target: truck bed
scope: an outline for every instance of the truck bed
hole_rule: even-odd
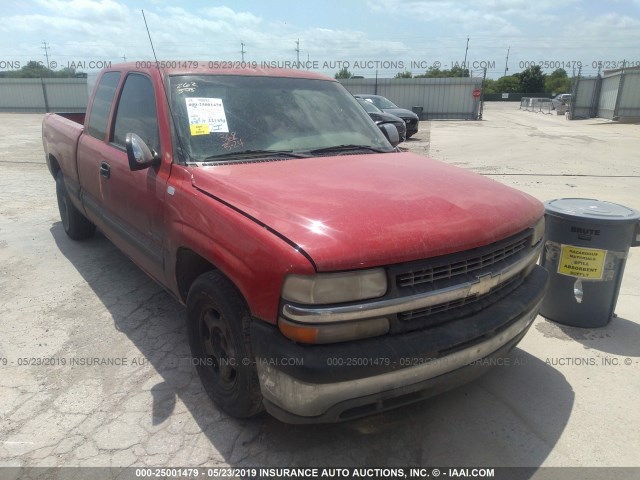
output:
[[[68,180],[78,183],[78,178],[76,158],[77,145],[84,128],[85,113],[51,113],[45,115],[42,128],[43,138],[43,143],[47,164],[52,175],[55,177],[59,169],[62,168]]]
[[[71,113],[59,112],[54,114],[64,118],[72,121],[81,125],[84,125],[86,112],[79,113],[69,112]]]

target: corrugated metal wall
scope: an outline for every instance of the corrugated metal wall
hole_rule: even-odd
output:
[[[581,77],[577,83],[574,92],[571,106],[572,118],[591,118],[594,114],[595,103],[597,105],[597,90],[599,81],[598,77]]]
[[[86,110],[88,98],[87,78],[0,78],[0,111],[5,112],[39,113],[46,112],[82,112]]]
[[[472,96],[473,90],[481,87],[482,78],[465,77],[461,78],[378,79],[341,79],[340,82],[353,94],[377,94],[387,98],[400,107],[411,110],[415,106],[423,107],[423,120],[441,119],[477,119],[480,101]]]
[[[602,78],[602,84],[598,106],[598,111],[597,116],[604,118],[611,119],[614,117],[614,113],[617,100],[621,75],[615,75],[613,76]]]
[[[630,117],[640,117],[640,71],[628,71],[624,74],[622,90],[620,96],[617,115],[621,118]]]
[[[604,77],[579,77],[574,90],[574,99],[572,103],[572,119],[597,117],[625,121],[637,121],[640,117],[640,68],[635,67],[630,69],[605,72]]]

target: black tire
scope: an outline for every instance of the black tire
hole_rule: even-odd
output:
[[[56,176],[56,190],[58,206],[63,227],[67,235],[74,240],[84,240],[92,237],[96,229],[95,225],[86,218],[75,206],[71,201],[65,186],[63,172],[59,171]]]
[[[206,392],[222,411],[233,417],[244,418],[253,416],[261,412],[263,408],[256,366],[251,350],[249,337],[250,321],[249,312],[241,295],[230,281],[217,271],[211,271],[203,274],[195,280],[190,289],[187,300],[187,321],[189,341],[194,364]]]

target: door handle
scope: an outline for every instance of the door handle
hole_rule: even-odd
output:
[[[108,163],[104,162],[102,162],[100,166],[100,175],[107,179],[110,178],[110,166]]]

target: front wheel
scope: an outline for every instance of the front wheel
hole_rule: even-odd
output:
[[[250,315],[240,294],[232,283],[216,270],[199,276],[190,288],[187,300],[187,315],[189,341],[194,364],[205,390],[212,400],[228,415],[240,418],[253,416],[262,411],[262,398],[254,359],[251,353],[249,334]]]
[[[56,178],[56,192],[59,211],[63,227],[67,235],[74,240],[82,240],[90,238],[94,233],[96,228],[94,224],[87,219],[75,206],[71,201],[67,192],[62,171],[58,171]]]

